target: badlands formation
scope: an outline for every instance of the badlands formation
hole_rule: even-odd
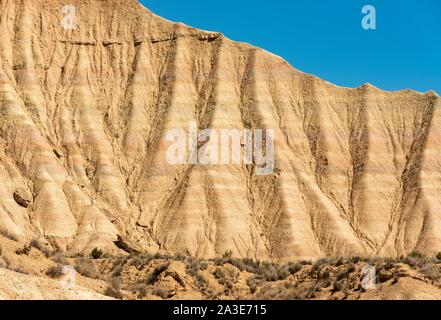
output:
[[[339,87],[295,69],[282,59],[261,49],[227,39],[222,34],[202,31],[158,17],[133,0],[69,0],[75,8],[76,29],[63,28],[65,0],[0,0],[0,232],[23,243],[36,239],[54,250],[88,254],[96,247],[110,254],[162,251],[212,259],[231,250],[233,257],[280,261],[320,258],[326,256],[401,256],[417,250],[431,256],[441,250],[441,100],[434,92],[420,93],[413,91],[386,92],[367,84],[355,89]],[[193,121],[199,128],[254,129],[274,129],[275,168],[270,175],[256,175],[257,165],[171,165],[166,160],[168,131],[178,128],[187,129]]]

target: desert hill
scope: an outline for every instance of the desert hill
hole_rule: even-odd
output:
[[[0,232],[23,243],[36,239],[52,248],[71,253],[90,253],[94,247],[109,253],[169,251],[211,259],[231,250],[234,257],[274,260],[312,259],[328,256],[401,256],[416,250],[431,255],[441,250],[441,101],[436,94],[410,91],[386,92],[367,84],[355,89],[338,87],[295,69],[282,59],[261,49],[229,40],[220,33],[206,32],[160,18],[134,1],[74,0],[76,29],[65,29],[62,24],[64,0],[0,0]],[[270,175],[256,175],[257,165],[171,165],[166,160],[167,132],[176,128],[187,129],[192,121],[201,129],[274,129],[275,168]]]

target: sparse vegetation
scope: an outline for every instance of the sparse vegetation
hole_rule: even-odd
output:
[[[105,295],[120,299],[142,298],[156,296],[167,299],[187,290],[196,290],[206,299],[242,298],[263,299],[302,299],[325,298],[340,299],[353,298],[367,291],[362,284],[363,277],[362,270],[367,263],[375,268],[377,286],[387,282],[391,285],[398,283],[401,277],[420,277],[430,280],[435,286],[441,286],[441,264],[438,257],[428,258],[416,250],[407,256],[394,259],[377,257],[366,258],[358,257],[320,259],[314,262],[308,261],[282,264],[261,261],[249,258],[241,259],[233,258],[228,252],[221,257],[206,261],[193,257],[185,257],[181,255],[136,253],[125,256],[102,259],[102,250],[96,248],[95,253],[89,256],[74,259],[76,271],[86,277],[106,281],[108,285],[105,291]],[[57,279],[63,275],[62,265],[70,263],[60,251],[50,257],[57,264],[45,270],[46,276]],[[28,255],[32,247],[42,251],[39,243],[32,240],[29,245],[17,248],[17,254]],[[5,264],[9,269],[19,272],[28,273],[24,270],[1,259],[0,265]],[[170,270],[164,273],[170,266],[174,263]]]
[[[199,260],[195,258],[191,258],[187,260],[186,272],[190,275],[194,277],[197,276],[200,270],[204,270],[206,269],[208,265],[206,262],[202,262]]]
[[[95,259],[99,259],[103,256],[103,252],[102,250],[98,248],[94,248],[91,253],[92,258]]]
[[[32,239],[29,245],[31,247],[37,248],[36,249],[43,253],[46,257],[50,257],[51,253],[51,251],[37,240],[38,239]]]
[[[409,255],[409,257],[417,259],[423,259],[427,257],[422,253],[418,251],[412,251]]]
[[[433,264],[427,263],[420,269],[421,273],[425,275],[428,278],[433,281],[436,281],[440,279],[441,278],[441,274],[439,266]]]
[[[153,294],[162,298],[163,299],[168,299],[171,295],[168,289],[160,287],[157,288],[156,287],[153,293]]]
[[[223,255],[223,258],[226,259],[228,259],[232,257],[233,253],[231,250],[226,251]]]
[[[21,255],[28,255],[30,252],[32,247],[30,245],[26,245],[16,250],[16,254]]]
[[[96,270],[92,262],[85,258],[80,258],[75,261],[75,268],[78,273],[86,277],[96,279],[101,279],[103,278],[101,274]]]
[[[116,290],[113,288],[109,286],[106,290],[104,294],[104,295],[115,298],[116,299],[123,299],[123,296],[121,292]]]
[[[118,299],[123,299],[123,295],[121,291],[121,281],[119,277],[112,277],[111,281],[110,282],[110,286],[106,289],[105,294],[107,296],[109,296]]]
[[[146,284],[148,284],[149,285],[154,283],[159,275],[164,271],[165,271],[170,264],[170,261],[165,262],[167,263],[163,263],[155,267],[152,272],[151,271],[147,277],[146,282]]]
[[[1,235],[13,241],[18,242],[18,238],[14,235],[6,230],[2,229],[4,230],[0,230],[0,235]]]

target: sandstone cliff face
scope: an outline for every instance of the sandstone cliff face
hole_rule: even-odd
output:
[[[157,17],[134,1],[70,0],[76,9],[77,26],[76,30],[64,30],[61,24],[65,2],[56,0],[0,0],[0,230],[25,239],[41,237],[65,251],[89,251],[95,247],[117,251],[114,241],[119,237],[129,246],[140,251],[167,250],[211,258],[232,249],[234,256],[281,260],[319,257],[327,255],[401,255],[416,249],[430,254],[441,250],[441,105],[439,97],[433,92],[422,94],[412,91],[384,92],[368,84],[356,89],[341,88],[294,69],[280,58],[258,48],[228,40],[221,34],[202,31]],[[166,133],[173,128],[187,128],[193,120],[202,128],[269,128],[275,131],[275,170],[271,175],[258,176],[255,165],[169,165],[165,158],[167,148]]]

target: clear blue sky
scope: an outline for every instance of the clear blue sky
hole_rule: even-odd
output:
[[[155,13],[170,20],[180,22],[202,29],[221,32],[226,36],[234,40],[248,43],[265,49],[283,57],[291,64],[302,71],[313,74],[336,84],[349,87],[357,87],[367,82],[386,90],[413,89],[424,92],[432,89],[441,95],[441,0],[433,0],[273,0],[267,1],[255,0],[141,0],[140,2]],[[361,28],[362,7],[369,4],[375,5],[377,16],[377,29],[368,31]]]

